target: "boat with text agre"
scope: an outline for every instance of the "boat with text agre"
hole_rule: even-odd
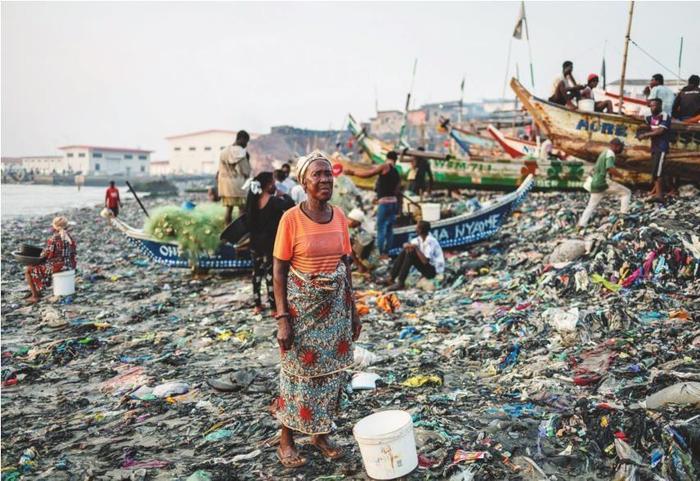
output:
[[[555,146],[568,154],[593,162],[601,151],[607,147],[612,138],[617,137],[625,142],[625,151],[617,158],[620,167],[641,172],[649,172],[651,168],[650,140],[637,140],[636,133],[646,123],[640,118],[623,115],[572,110],[536,97],[526,90],[516,79],[511,79],[511,86],[521,102],[530,113],[533,119],[552,141]],[[685,124],[673,121],[670,131],[670,150],[663,168],[667,174],[695,181],[700,181],[700,124]]]
[[[444,249],[456,249],[485,239],[495,234],[513,210],[523,202],[534,184],[534,179],[531,174],[522,183],[518,189],[497,199],[494,203],[475,212],[441,220],[432,224],[433,233]],[[196,268],[200,270],[247,270],[253,268],[248,249],[239,249],[234,245],[226,244],[219,248],[214,255],[201,255],[193,261],[184,256],[176,243],[164,242],[153,238],[140,229],[133,228],[118,218],[110,218],[111,224],[126,236],[129,242],[152,262],[169,267],[178,268]],[[403,244],[415,236],[415,226],[395,227],[390,254],[395,255],[401,251]]]

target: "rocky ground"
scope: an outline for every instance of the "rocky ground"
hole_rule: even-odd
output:
[[[91,208],[67,212],[78,247],[77,295],[62,299],[47,297],[39,305],[25,306],[23,275],[9,253],[23,241],[43,245],[52,216],[2,222],[2,480],[29,479],[191,480],[272,479],[327,480],[366,479],[351,427],[362,417],[390,407],[412,413],[421,466],[408,479],[634,480],[639,479],[692,480],[700,476],[699,359],[700,349],[700,194],[691,186],[665,208],[646,203],[635,194],[631,214],[621,218],[615,212],[616,205],[604,202],[587,231],[577,235],[574,225],[587,197],[578,193],[532,194],[495,238],[447,255],[448,270],[439,285],[427,284],[398,293],[395,311],[376,285],[357,277],[355,283],[365,325],[359,344],[380,358],[356,370],[379,374],[377,389],[346,391],[335,438],[348,449],[346,459],[333,465],[303,445],[311,464],[297,471],[284,470],[274,456],[277,425],[267,410],[276,395],[278,354],[274,338],[275,322],[267,315],[253,315],[248,275],[213,275],[195,281],[189,272],[150,264]],[[208,387],[206,377],[230,378],[240,389],[229,394]],[[122,216],[135,226],[143,222],[136,204],[128,203]],[[499,195],[479,193],[482,202]],[[165,201],[147,200],[148,208]]]

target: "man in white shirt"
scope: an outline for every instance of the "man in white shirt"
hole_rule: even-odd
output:
[[[442,249],[436,238],[430,234],[431,227],[429,223],[425,221],[420,221],[416,227],[417,236],[408,243],[405,243],[402,251],[395,260],[391,268],[391,281],[396,282],[387,289],[391,291],[403,290],[405,287],[405,281],[410,271],[411,267],[416,267],[421,274],[427,278],[431,279],[444,272],[445,263]]]

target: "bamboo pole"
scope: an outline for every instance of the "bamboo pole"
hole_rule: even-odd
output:
[[[619,113],[622,114],[623,113],[624,91],[624,87],[626,72],[628,49],[630,38],[633,14],[634,6],[634,1],[630,1],[629,15],[628,20],[627,30],[625,38],[625,45],[624,50],[620,84],[620,96]]]

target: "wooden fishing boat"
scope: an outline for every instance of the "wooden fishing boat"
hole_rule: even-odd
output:
[[[501,227],[511,212],[523,202],[535,183],[534,175],[528,175],[516,190],[499,198],[496,202],[475,212],[437,221],[431,223],[431,232],[436,238],[443,249],[452,249],[465,246],[485,239],[494,235]],[[415,226],[406,226],[393,229],[393,237],[392,246],[389,251],[390,255],[398,255],[401,251],[403,244],[409,241],[416,236]]]
[[[646,123],[641,119],[624,115],[575,111],[533,96],[515,79],[511,79],[511,86],[515,93],[536,122],[552,141],[555,146],[568,154],[593,162],[601,151],[607,147],[612,138],[617,137],[625,142],[625,150],[618,158],[618,164],[624,168],[641,172],[649,172],[651,168],[650,140],[637,140],[636,132]],[[700,180],[700,124],[691,125],[673,122],[670,132],[670,151],[666,158],[664,169],[667,174],[695,181]]]
[[[524,157],[536,157],[540,154],[536,142],[531,141],[508,136],[492,125],[487,125],[487,132],[510,157],[516,159]],[[553,147],[551,154],[563,160],[570,161],[578,161],[582,160],[566,154]]]
[[[120,219],[116,218],[110,218],[111,224],[126,236],[128,241],[147,258],[154,263],[169,267],[182,268],[216,269],[237,270],[243,270],[252,269],[252,262],[248,250],[237,250],[235,246],[224,244],[215,255],[202,255],[193,261],[182,255],[177,243],[161,241],[150,236],[141,229],[133,228]]]
[[[498,199],[494,203],[475,212],[437,221],[431,224],[433,233],[444,249],[454,249],[483,240],[495,234],[500,228],[510,213],[522,203],[534,184],[533,176],[529,175],[518,189]],[[252,261],[247,249],[240,249],[230,244],[223,245],[215,255],[202,255],[193,261],[183,256],[176,243],[160,241],[146,234],[143,230],[134,228],[117,218],[110,218],[111,224],[127,237],[128,241],[147,258],[154,263],[175,268],[194,268],[212,270],[245,270],[252,269]],[[415,236],[415,226],[395,227],[390,254],[395,255],[401,251],[403,244]]]
[[[583,186],[583,182],[591,167],[585,163],[554,160],[520,159],[498,159],[490,161],[481,161],[453,158],[443,154],[441,158],[429,157],[435,188],[463,188],[511,191],[518,188],[530,173],[535,177],[534,188],[538,190],[580,190]],[[383,163],[386,158],[386,153],[393,148],[389,145],[371,137],[362,129],[352,116],[349,116],[349,129],[361,147],[373,163]],[[411,156],[429,156],[425,152],[404,150],[399,152],[400,156],[397,168],[401,176],[405,179],[411,166],[409,160]],[[351,177],[357,185],[367,186],[367,182],[355,177]],[[362,168],[362,164],[354,164],[349,162],[344,165]]]

